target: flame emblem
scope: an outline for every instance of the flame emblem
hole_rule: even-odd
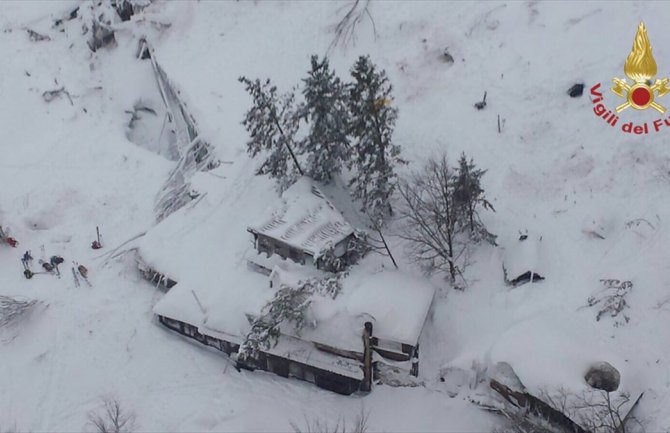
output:
[[[625,79],[614,78],[612,92],[618,96],[626,99],[626,102],[616,107],[616,112],[618,113],[629,107],[639,110],[643,110],[650,107],[662,113],[666,111],[665,107],[655,102],[655,97],[661,97],[670,92],[670,88],[667,87],[669,78],[656,79],[652,86],[652,78],[657,74],[657,65],[652,53],[652,49],[644,23],[641,22],[637,30],[632,50],[628,56],[624,65],[624,74],[634,82],[630,86]]]

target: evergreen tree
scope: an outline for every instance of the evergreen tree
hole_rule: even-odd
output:
[[[462,152],[456,174],[454,196],[455,204],[459,211],[459,217],[461,225],[464,229],[469,230],[471,235],[477,235],[481,233],[487,233],[478,217],[478,207],[481,206],[487,209],[494,210],[493,206],[484,198],[484,191],[481,186],[481,178],[488,170],[482,170],[477,168],[472,159],[468,160],[465,154]]]
[[[392,142],[392,135],[397,115],[397,109],[391,106],[392,88],[384,71],[378,71],[368,56],[361,56],[355,64],[351,72],[355,82],[350,86],[349,107],[351,118],[349,132],[353,139],[353,159],[349,165],[357,167],[357,174],[350,182],[353,197],[362,201],[363,209],[372,220],[374,226],[379,226],[386,217],[392,214],[390,199],[396,187],[396,175],[394,167],[397,163],[405,163],[400,157],[400,147]]]
[[[238,352],[243,360],[258,358],[259,352],[276,346],[281,335],[281,326],[290,326],[298,336],[303,328],[308,325],[313,327],[317,325],[309,317],[308,310],[315,295],[335,299],[342,290],[342,280],[349,274],[344,271],[322,279],[312,278],[300,282],[294,287],[283,284],[271,300],[263,307],[259,316],[255,318],[249,318],[251,328]]]
[[[333,175],[340,172],[343,164],[349,157],[347,133],[348,117],[346,101],[345,86],[330,68],[326,57],[320,63],[317,56],[311,56],[311,69],[307,78],[303,80],[305,86],[303,92],[305,101],[300,110],[300,117],[306,120],[309,125],[309,132],[307,136],[301,143],[301,152],[308,154],[306,171],[309,176],[315,180],[329,183]]]
[[[276,292],[273,299],[264,306],[259,317],[250,320],[251,328],[239,350],[242,359],[257,358],[260,351],[276,346],[281,332],[280,324],[290,322],[298,333],[305,323],[307,310],[311,303],[312,287],[304,284],[296,289],[284,285]]]
[[[299,119],[295,114],[293,93],[278,95],[276,86],[272,85],[269,79],[262,83],[257,78],[254,82],[242,76],[239,81],[246,85],[246,91],[253,97],[253,105],[247,112],[242,123],[250,134],[250,139],[247,143],[247,151],[254,158],[261,152],[267,153],[267,157],[258,170],[256,175],[268,175],[272,178],[277,180],[279,188],[282,191],[289,187],[296,179],[298,175],[303,173],[296,157],[292,146],[299,126]]]

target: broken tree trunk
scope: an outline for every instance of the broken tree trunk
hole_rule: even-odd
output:
[[[568,433],[589,433],[563,413],[553,408],[546,403],[530,394],[514,390],[491,378],[489,386],[514,406],[520,408],[525,409],[529,412],[541,417],[553,425]]]

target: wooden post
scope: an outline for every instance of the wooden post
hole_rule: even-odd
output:
[[[501,133],[501,126],[500,119],[500,115],[497,115],[497,119],[498,133]]]
[[[419,345],[417,344],[414,349],[413,354],[411,361],[411,367],[410,374],[415,377],[418,377],[419,367]]]
[[[363,339],[364,347],[364,364],[363,368],[364,372],[364,377],[363,382],[361,386],[361,390],[367,392],[371,391],[372,383],[372,366],[371,339],[373,328],[372,322],[365,322],[364,327]]]

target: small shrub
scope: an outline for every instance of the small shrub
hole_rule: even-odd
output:
[[[630,308],[625,298],[629,294],[633,287],[632,281],[621,281],[614,279],[604,279],[600,280],[604,287],[596,293],[588,298],[587,302],[589,307],[598,306],[599,309],[596,318],[598,322],[603,316],[607,315],[615,319],[614,326],[619,327],[629,322],[630,317],[625,314],[626,309]]]
[[[136,426],[135,424],[136,418],[134,413],[123,408],[119,400],[111,397],[105,397],[102,401],[102,407],[96,411],[89,412],[88,419],[91,426],[99,433],[128,433],[133,431]]]

